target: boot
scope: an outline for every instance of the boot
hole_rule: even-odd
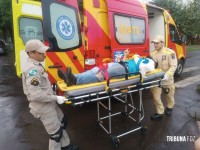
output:
[[[62,72],[64,71],[60,69],[57,70],[57,75],[58,73],[59,78],[63,79],[65,82],[66,84],[67,82],[67,86],[77,85],[76,84],[76,77],[72,74],[71,69],[71,67],[67,67],[66,72],[67,73]]]
[[[58,68],[57,73],[59,77],[60,78],[65,81],[66,81],[67,77],[65,73],[64,74],[63,70],[59,69]]]
[[[62,149],[60,150],[79,150],[79,146],[78,145],[74,145],[70,144],[68,146],[60,148]]]
[[[161,120],[163,118],[163,114],[160,114],[156,113],[151,116],[151,120]]]
[[[165,113],[167,116],[171,115],[173,109],[171,108],[167,108],[165,109]]]
[[[66,77],[66,82],[68,86],[76,85],[76,80],[77,82],[76,76],[73,75],[71,69],[71,67],[67,67],[66,71],[66,75],[67,79]]]

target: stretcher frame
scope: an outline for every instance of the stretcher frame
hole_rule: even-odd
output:
[[[67,99],[75,106],[81,105],[93,102],[97,102],[97,122],[100,127],[101,128],[109,135],[111,136],[114,148],[118,148],[120,143],[119,138],[140,130],[142,134],[146,134],[146,132],[147,128],[142,124],[142,120],[144,119],[144,110],[142,98],[142,91],[146,89],[149,89],[153,87],[161,86],[162,77],[164,76],[164,72],[160,72],[160,75],[154,79],[146,80],[148,81],[141,82],[141,75],[139,82],[136,84],[131,84],[127,86],[123,87],[116,88],[109,88],[106,90],[98,92],[93,92],[88,94],[83,94],[76,96],[69,96],[67,92],[68,91],[63,91]],[[112,118],[119,115],[123,115],[121,116],[124,117],[131,119],[132,121],[137,123],[138,127],[132,129],[118,134],[113,134],[112,125]],[[124,104],[124,111],[120,111],[118,112],[112,113],[112,106],[111,101],[113,98],[118,101]],[[136,108],[134,105],[132,94],[135,92],[139,92],[139,108]],[[100,109],[103,108],[108,111],[106,116],[101,116]],[[133,118],[131,115],[132,115],[135,110],[138,114],[138,119]],[[108,126],[107,128],[104,124],[104,120],[105,120],[108,119]],[[106,100],[107,98],[108,105],[106,106],[103,102],[103,100]],[[130,96],[130,102],[128,102],[128,96]],[[128,113],[128,108],[133,109],[129,112]],[[124,99],[121,98],[124,97]]]

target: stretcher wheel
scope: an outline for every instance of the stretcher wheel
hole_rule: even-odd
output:
[[[118,138],[115,136],[112,137],[112,142],[113,146],[115,149],[119,148],[120,141],[119,138]]]
[[[147,127],[146,126],[142,126],[141,129],[141,133],[144,137],[147,133]]]

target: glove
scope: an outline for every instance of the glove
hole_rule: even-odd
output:
[[[165,72],[165,74],[162,80],[166,81],[167,79],[168,81],[169,77]]]
[[[57,96],[57,102],[58,104],[62,104],[66,101],[68,100],[64,97],[62,96]]]

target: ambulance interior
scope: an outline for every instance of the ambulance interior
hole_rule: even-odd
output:
[[[150,43],[150,51],[153,51],[154,49],[154,44],[152,43],[151,42],[156,35],[163,35],[161,36],[165,37],[165,22],[164,17],[162,11],[163,10],[159,10],[151,7],[147,7],[148,15],[149,23],[148,21],[149,27]]]

